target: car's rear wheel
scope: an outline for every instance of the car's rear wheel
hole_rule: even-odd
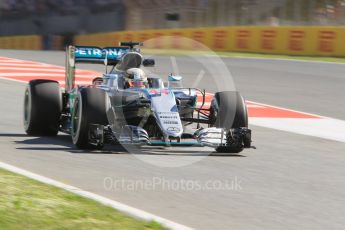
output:
[[[25,132],[29,135],[38,136],[53,136],[58,134],[60,123],[60,119],[62,108],[62,96],[60,90],[58,81],[46,80],[31,80],[25,89],[24,102],[24,112],[23,116]]]
[[[210,113],[210,119],[214,126],[218,128],[223,128],[226,130],[241,128],[248,128],[248,120],[247,109],[243,98],[239,92],[233,91],[225,91],[216,93],[213,100],[211,104]],[[241,144],[231,144],[230,142],[225,146],[216,147],[216,151],[220,153],[227,153],[236,154],[241,152],[245,147]]]
[[[90,124],[107,125],[108,123],[106,112],[106,104],[105,91],[97,88],[84,88],[79,91],[74,103],[72,114],[72,129],[71,131],[73,143],[80,149],[102,149],[104,145],[93,145],[89,143],[89,138]]]

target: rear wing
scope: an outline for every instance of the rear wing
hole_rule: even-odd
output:
[[[97,64],[112,65],[116,65],[126,53],[133,52],[140,53],[140,49],[134,46],[141,46],[144,44],[140,42],[120,42],[120,47],[107,47],[103,48],[92,46],[68,46],[66,49],[66,60],[65,83],[65,88],[67,93],[75,87],[75,73],[76,63],[88,63]],[[153,59],[145,59],[142,64],[145,66],[154,66],[155,63]]]
[[[88,63],[95,64],[114,65],[118,63],[122,56],[126,53],[134,50],[133,45],[139,45],[141,44],[131,42],[127,44],[128,43],[123,42],[122,47],[107,47],[103,48],[92,46],[68,46],[66,49],[66,61],[65,84],[65,88],[67,92],[74,88],[75,74],[75,69],[76,63]],[[135,50],[137,52],[140,50]]]
[[[103,48],[97,47],[79,46],[75,46],[75,57],[76,63],[80,62],[85,63],[103,63],[107,65],[110,65],[115,64],[118,62],[122,55],[130,51],[130,48],[126,47],[109,47]]]

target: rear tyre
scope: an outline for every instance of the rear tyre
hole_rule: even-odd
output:
[[[34,80],[30,81],[25,90],[24,101],[24,112],[23,116],[25,132],[29,135],[38,136],[54,136],[58,134],[60,123],[60,119],[62,108],[62,96],[60,90],[59,84],[57,81],[47,80]]]
[[[71,131],[73,143],[80,149],[102,149],[104,145],[91,145],[89,142],[89,136],[90,124],[108,125],[106,113],[106,96],[104,91],[100,89],[96,88],[84,88],[79,91],[74,103],[72,114],[72,129]]]
[[[210,117],[211,122],[215,127],[219,128],[223,128],[227,130],[239,128],[248,128],[248,120],[247,109],[243,98],[239,92],[233,91],[225,91],[216,93],[213,100],[211,104]],[[239,153],[244,150],[244,145],[235,145],[228,143],[228,146],[221,146],[216,148],[216,151],[220,153],[230,153],[235,154]]]

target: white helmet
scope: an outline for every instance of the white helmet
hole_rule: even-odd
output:
[[[129,78],[133,86],[134,87],[143,88],[147,87],[147,83],[148,83],[147,77],[145,73],[142,69],[136,68],[131,68],[126,71],[127,75],[127,78]]]

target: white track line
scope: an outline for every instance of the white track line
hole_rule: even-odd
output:
[[[175,75],[179,75],[179,70],[176,59],[174,56],[171,56],[170,58],[172,65],[173,74]]]
[[[58,77],[65,76],[65,74],[61,73],[41,73],[38,71],[39,72],[31,73],[1,73],[0,71],[0,77],[8,78],[13,77],[44,77],[42,76],[49,77]],[[95,76],[96,75],[90,74],[80,74],[76,73],[77,77],[76,75],[77,78],[79,74],[80,75],[83,77],[89,77],[91,78]]]
[[[27,84],[29,83],[27,81],[19,80],[11,78],[0,78],[0,80],[5,80],[21,83],[26,85]],[[93,82],[91,80],[93,79],[90,79],[90,81],[76,81],[75,84],[78,85],[89,85]],[[65,81],[58,81],[60,85],[61,84],[65,84]]]
[[[41,62],[37,62],[28,60],[24,60],[11,58],[6,58],[8,59],[0,59],[0,63],[9,63],[13,62],[12,63],[28,64],[32,63],[30,64],[43,65],[53,65],[51,64]]]
[[[42,66],[49,66],[49,64],[43,63],[37,63],[30,61],[14,60],[0,60],[0,63],[4,64],[13,65],[11,64],[23,65],[28,64]]]
[[[65,73],[65,68],[60,68],[52,66],[39,66],[35,65],[23,66],[25,65],[17,66],[11,66],[1,65],[0,63],[0,70],[2,70],[1,72],[5,70],[18,70],[19,72],[24,71],[34,71],[38,72],[43,71],[62,72],[64,75]],[[86,70],[78,69],[76,69],[76,73],[91,74],[98,74],[98,73]]]
[[[17,73],[0,73],[0,77],[34,77],[38,76],[43,77],[41,76],[54,77],[59,77],[64,76],[64,74],[60,74],[46,73],[40,73],[39,71],[35,73],[19,73],[21,72]]]
[[[1,67],[0,65],[0,74],[35,74],[35,75],[46,72],[46,73],[49,74],[48,72],[59,74],[64,76],[65,74],[65,69],[56,68],[46,67],[42,68],[41,66],[39,69],[34,68],[30,68],[22,67],[24,68],[12,67]],[[90,75],[94,76],[96,74],[94,73],[82,70],[76,70],[76,74]],[[7,73],[5,72],[9,70],[17,70],[18,72]],[[26,73],[23,71],[36,71],[32,73]]]
[[[0,161],[0,168],[7,170],[11,172],[19,174],[35,180],[40,182],[60,188],[83,197],[91,199],[96,201],[104,205],[106,205],[116,209],[133,217],[146,221],[155,221],[167,228],[175,230],[191,230],[193,229],[169,220],[130,206],[124,204],[110,199],[87,191],[81,189],[70,185],[65,184],[60,182],[31,172],[17,167]]]
[[[26,61],[18,60],[12,59],[14,60],[9,59],[7,60],[0,60],[1,63],[15,63],[13,64],[17,63],[15,64],[20,64],[27,63],[25,64],[29,63],[33,63],[30,61]]]
[[[203,70],[201,70],[194,82],[192,86],[192,88],[197,88],[197,86],[198,86],[200,82],[203,78],[205,74],[205,71]]]
[[[269,118],[251,118],[250,116],[249,121],[250,125],[253,125],[278,130],[309,136],[321,138],[345,143],[345,121],[336,119],[327,118],[323,119],[319,119],[283,118],[267,119]]]
[[[19,63],[2,63],[1,59],[0,62],[0,66],[9,67],[33,67],[46,68],[51,67],[53,68],[64,69],[64,67],[51,65],[45,64],[41,64],[39,63],[35,64]]]
[[[60,68],[44,67],[40,67],[40,69],[35,68],[21,67],[1,67],[0,65],[0,71],[2,72],[6,70],[16,70],[20,72],[21,71],[37,71],[38,74],[40,71],[53,72],[65,73],[65,69]]]

